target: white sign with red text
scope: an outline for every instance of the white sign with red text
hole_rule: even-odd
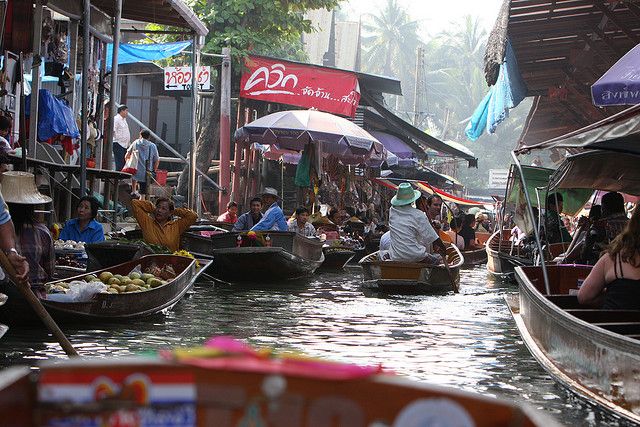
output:
[[[192,78],[192,67],[188,66],[184,66],[182,67],[164,67],[164,88],[168,91],[180,91],[191,90]],[[199,90],[209,90],[211,86],[211,74],[209,66],[201,66],[197,68],[197,82]]]

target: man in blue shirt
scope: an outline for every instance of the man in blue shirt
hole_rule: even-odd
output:
[[[263,205],[269,207],[260,221],[250,229],[253,231],[288,231],[288,225],[282,210],[278,204],[279,197],[276,189],[267,186],[261,196],[262,196]]]

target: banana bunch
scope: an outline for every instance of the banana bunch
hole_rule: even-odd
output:
[[[174,252],[173,255],[187,257],[192,259],[196,259],[195,258],[190,252],[183,249]],[[199,268],[200,266],[200,264],[198,260],[196,260],[196,267]]]

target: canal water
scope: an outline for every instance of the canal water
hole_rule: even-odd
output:
[[[361,271],[356,268],[340,273],[320,273],[307,280],[282,285],[229,287],[202,282],[167,315],[125,324],[100,324],[85,328],[63,325],[63,330],[83,355],[92,357],[123,356],[179,346],[199,345],[210,336],[224,334],[244,339],[255,345],[298,350],[313,356],[361,364],[379,364],[414,380],[455,387],[488,395],[517,400],[554,415],[558,421],[567,426],[614,426],[619,422],[578,399],[556,384],[534,360],[522,342],[504,301],[504,295],[518,291],[516,285],[497,281],[489,277],[484,267],[462,271],[460,293],[441,296],[366,296],[360,289]],[[22,364],[35,365],[39,360],[64,357],[60,347],[40,328],[19,329],[12,327],[0,341],[0,367]]]

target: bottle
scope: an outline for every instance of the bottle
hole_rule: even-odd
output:
[[[236,247],[240,247],[242,244],[242,238],[241,234],[238,234],[236,241]]]
[[[265,238],[265,246],[267,247],[271,247],[271,240],[269,235],[267,234]]]

